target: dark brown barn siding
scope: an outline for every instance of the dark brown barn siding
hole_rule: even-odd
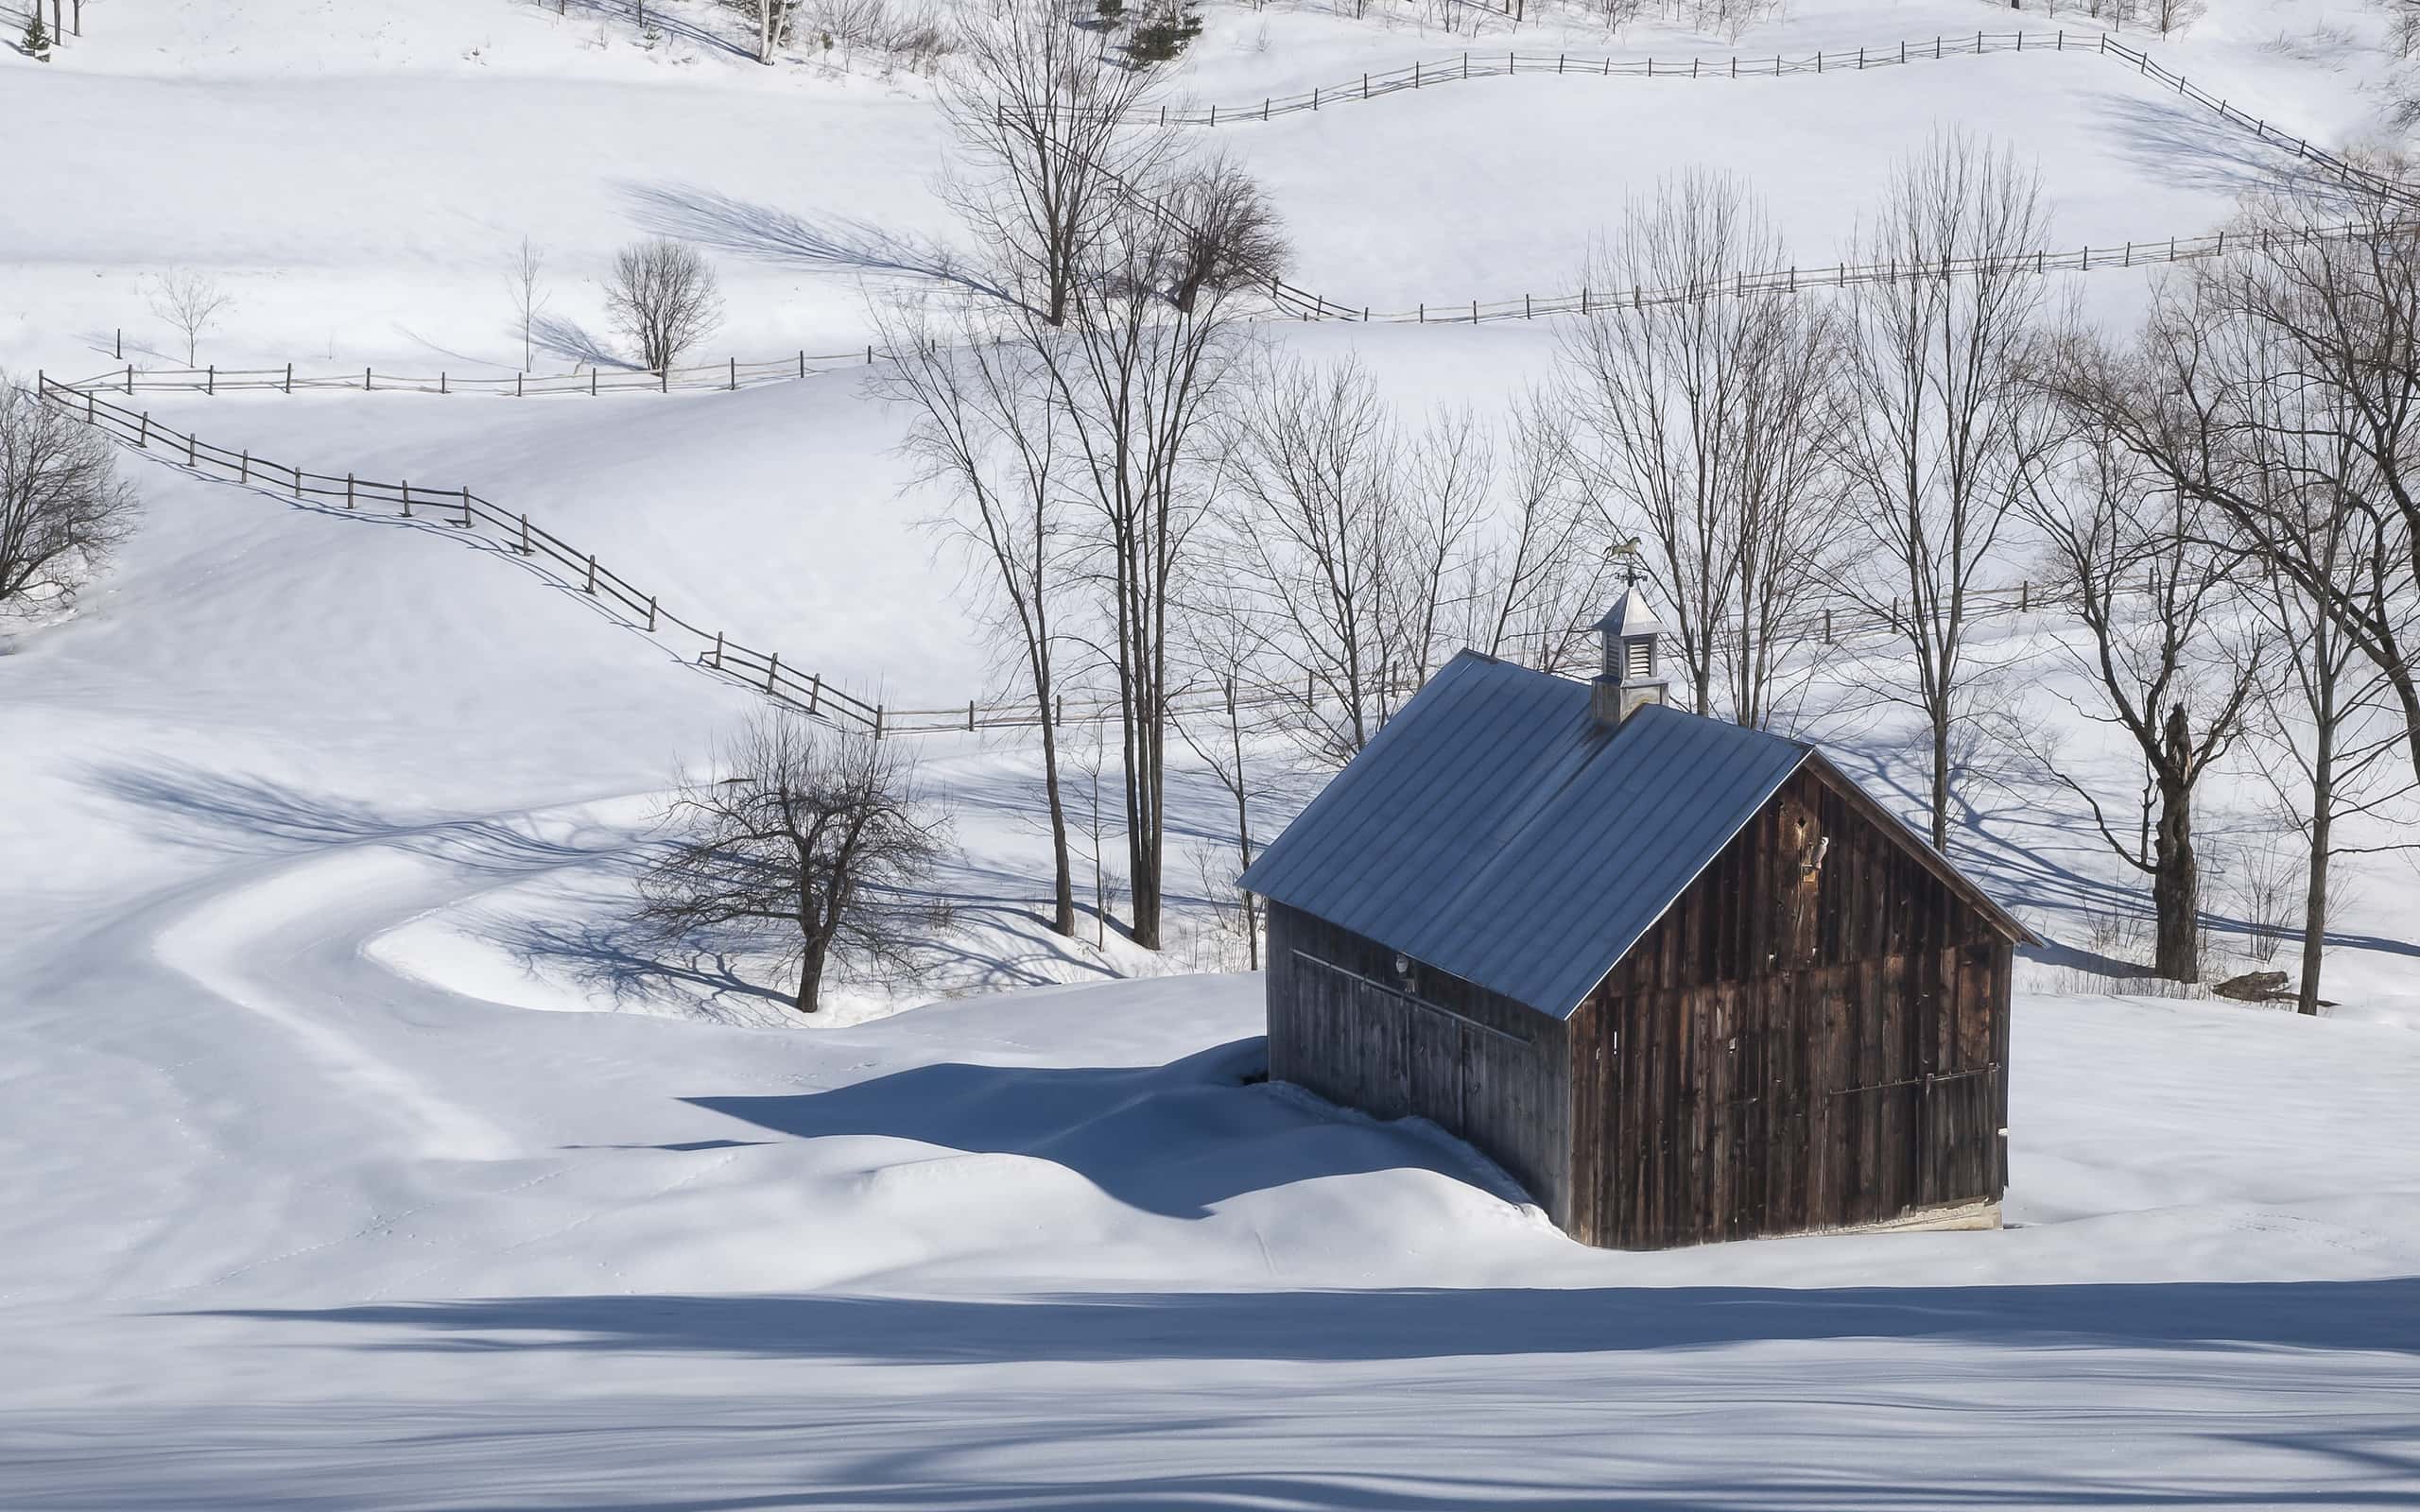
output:
[[[1807,768],[1791,779],[1612,971],[1570,1022],[1571,1233],[1594,1244],[1649,1247],[1884,1221],[1918,1209],[1996,1199],[2003,1188],[2010,941],[1912,852],[1865,801]]]
[[[1420,967],[1408,992],[1398,989],[1392,968],[1395,951],[1284,905],[1271,902],[1267,913],[1270,1075],[1382,1118],[1424,1116],[1474,1145],[1517,1179],[1558,1224],[1567,1224],[1571,1134],[1564,1022],[1450,975]]]

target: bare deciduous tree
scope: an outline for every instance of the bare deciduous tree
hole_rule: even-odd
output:
[[[940,320],[930,301],[908,305],[879,318],[883,347],[893,358],[873,379],[877,392],[912,407],[905,446],[924,479],[948,487],[959,505],[946,524],[984,569],[992,627],[1006,656],[1015,662],[1039,719],[1044,783],[1054,870],[1052,929],[1072,937],[1076,917],[1066,807],[1062,787],[1056,711],[1061,686],[1060,654],[1065,635],[1057,619],[1070,588],[1074,541],[1066,513],[1071,460],[1046,371],[1028,346],[994,339],[974,322]]]
[[[1929,734],[1929,837],[1936,848],[1945,847],[1953,782],[1952,735],[1974,675],[1971,638],[1981,591],[2000,568],[1996,547],[2031,475],[2054,439],[2051,407],[2025,379],[2038,344],[2044,287],[2014,256],[2041,247],[2047,225],[2036,175],[2019,169],[2013,155],[1955,130],[1940,135],[1895,170],[1879,214],[1857,239],[1855,260],[1902,269],[1900,275],[1854,286],[1848,301],[1849,337],[1843,365],[1853,400],[1843,448],[1848,509],[1878,556],[1872,577],[1852,577],[1846,585],[1910,653],[1916,686],[1903,696],[1924,718]]]
[[[606,291],[609,310],[616,329],[635,344],[644,369],[668,372],[684,352],[712,334],[720,321],[722,310],[717,280],[709,263],[693,246],[667,238],[655,238],[623,248],[616,255]]]
[[[1229,291],[1205,284],[1190,309],[1175,309],[1170,296],[1185,256],[1182,233],[1146,205],[1152,185],[1127,201],[1084,243],[1081,273],[1070,282],[1061,324],[1045,309],[1022,305],[1007,315],[1014,338],[1036,355],[1063,426],[1080,545],[1094,594],[1093,638],[1117,687],[1132,905],[1137,944],[1156,950],[1160,944],[1165,841],[1166,756],[1175,665],[1170,625],[1194,562],[1211,458],[1209,421],[1234,379],[1245,337]]]
[[[1465,610],[1461,640],[1489,655],[1522,661],[1550,674],[1595,664],[1596,640],[1589,627],[1603,609],[1610,574],[1601,515],[1576,478],[1566,415],[1554,396],[1531,390],[1516,402],[1511,430],[1512,466],[1470,567],[1466,588],[1459,594]]]
[[[1256,181],[1236,163],[1220,154],[1185,164],[1175,177],[1166,207],[1183,229],[1182,249],[1171,296],[1180,310],[1189,310],[1205,284],[1227,288],[1265,285],[1281,276],[1290,251],[1279,217]]]
[[[2180,983],[2199,981],[2201,867],[2192,809],[2200,782],[2239,736],[2259,683],[2259,656],[2245,624],[2248,604],[2236,589],[2240,554],[2211,541],[2208,507],[2171,491],[2163,498],[2152,490],[2151,475],[2108,437],[2087,437],[2066,462],[2029,490],[2025,512],[2047,546],[2053,592],[2079,615],[2087,639],[2062,643],[2093,693],[2091,706],[2074,705],[2085,718],[2120,730],[2139,753],[2152,782],[2156,813],[2148,850],[2114,832],[2099,800],[2085,785],[2059,773],[2091,808],[2099,830],[2117,855],[2152,879],[2155,919],[2154,971]]]
[[[150,305],[155,314],[167,322],[183,337],[188,368],[197,364],[199,342],[204,335],[216,328],[220,318],[233,303],[233,298],[203,273],[182,267],[172,267],[156,278],[150,296]]]
[[[641,876],[639,922],[664,938],[680,939],[735,928],[760,934],[796,973],[793,1005],[803,1014],[816,1013],[828,971],[875,971],[902,965],[930,931],[934,909],[911,890],[927,879],[945,852],[946,821],[925,797],[909,747],[822,727],[786,710],[772,710],[758,717],[717,755],[718,775],[685,777],[663,817],[673,835]]]
[[[1108,33],[1078,26],[1076,11],[1063,0],[1007,0],[994,9],[969,9],[942,90],[945,116],[970,176],[944,188],[981,243],[1003,255],[1005,285],[1056,326],[1066,321],[1091,246],[1114,218],[1131,185],[1147,178],[1167,149],[1167,140],[1152,130],[1120,123],[1140,114],[1152,92],[1150,72],[1126,67],[1108,54]]]
[[[1486,443],[1468,414],[1447,414],[1409,443],[1365,372],[1350,359],[1324,369],[1281,359],[1255,373],[1252,387],[1261,397],[1236,414],[1227,438],[1226,475],[1234,504],[1222,529],[1223,552],[1243,590],[1235,598],[1257,679],[1286,691],[1282,723],[1317,758],[1340,765],[1363,748],[1440,660],[1441,640],[1461,618],[1452,598],[1482,524],[1490,468]]]
[[[1591,263],[1590,286],[1690,290],[1662,302],[1610,306],[1564,331],[1560,381],[1579,441],[1573,456],[1615,529],[1638,532],[1674,620],[1673,641],[1698,713],[1714,713],[1720,687],[1739,723],[1764,724],[1779,660],[1811,594],[1826,589],[1840,533],[1831,437],[1841,427],[1838,329],[1824,307],[1783,291],[1734,292],[1729,275],[1785,263],[1781,235],[1744,186],[1724,176],[1693,172],[1661,182],[1651,198],[1629,204],[1617,242]]]
[[[131,527],[137,505],[131,489],[115,476],[112,446],[103,433],[46,405],[30,390],[0,372],[0,607],[25,603],[61,604],[100,570]]]
[[[548,298],[542,284],[544,259],[543,250],[525,235],[513,250],[508,263],[507,277],[524,346],[524,370],[532,364],[534,321],[546,306]]]

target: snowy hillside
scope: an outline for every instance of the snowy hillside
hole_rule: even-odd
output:
[[[75,610],[0,620],[0,1507],[1154,1508],[2396,1506],[2420,1497],[2420,876],[2394,833],[2342,862],[2324,1016],[2128,990],[2145,884],[2116,862],[2077,794],[2026,762],[1976,760],[1950,850],[2047,941],[2018,960],[2004,1229],[1808,1237],[1630,1255],[1577,1246],[1471,1149],[1419,1123],[1378,1124],[1265,1081],[1261,987],[1213,916],[1237,837],[1230,799],[1197,751],[1171,747],[1168,948],[1149,953],[1085,913],[1076,939],[1052,935],[1036,740],[1014,729],[915,738],[953,823],[934,928],[903,973],[849,986],[810,1029],[748,947],[669,950],[629,919],[666,793],[761,701],[499,535],[228,481],[163,446],[119,451],[140,525]],[[907,421],[848,359],[735,390],[507,396],[309,387],[313,375],[511,376],[525,367],[505,263],[525,236],[547,260],[531,372],[634,370],[601,289],[616,246],[666,233],[707,249],[726,308],[700,363],[861,352],[883,297],[953,278],[972,251],[944,195],[945,134],[928,72],[845,40],[754,62],[735,7],[593,0],[93,0],[47,65],[0,51],[0,94],[30,124],[0,229],[0,366],[28,381],[133,371],[109,402],[246,456],[478,496],[535,520],[683,614],[874,704],[931,713],[1015,696],[1017,670],[976,610],[980,566],[939,524],[949,498],[899,453]],[[1214,129],[1286,221],[1298,285],[1379,312],[1574,292],[1622,200],[1675,167],[1726,168],[1764,192],[1793,260],[1836,263],[1905,149],[1962,125],[2040,168],[2057,250],[2204,236],[2300,160],[2084,45],[2029,48],[1812,77],[1495,77]],[[1813,0],[1724,35],[1672,20],[1509,19],[1459,7],[1219,4],[1173,74],[1180,98],[1243,105],[1478,49],[1617,60],[1805,57],[2002,27],[2097,39],[2092,19],[1949,0]],[[2217,0],[2177,37],[2121,33],[2230,104],[2328,153],[2397,151],[2406,78],[2378,9]],[[1405,416],[1465,404],[1493,427],[1558,358],[1555,321],[1452,326],[1265,320],[1254,344],[1314,361],[1356,357]],[[2133,746],[2078,714],[2077,625],[2031,599],[1978,632],[1992,710],[2117,793],[2140,785]],[[1796,727],[1904,816],[1923,808],[1922,739],[1862,692],[1906,670],[1850,628],[1807,675]],[[2256,755],[2235,753],[2203,792],[2212,975],[2262,964],[2244,885],[2276,822]],[[214,279],[233,301],[198,339],[198,366],[302,374],[301,389],[138,387],[188,362],[155,296],[172,267]],[[1255,829],[1272,835],[1331,769],[1266,735]],[[2050,281],[2110,330],[2139,318],[2157,270],[2126,266]]]

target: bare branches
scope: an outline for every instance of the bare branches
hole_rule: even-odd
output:
[[[1574,458],[1613,529],[1640,534],[1675,622],[1673,637],[1698,713],[1713,713],[1720,684],[1737,721],[1761,726],[1772,714],[1772,690],[1791,623],[1819,590],[1827,590],[1841,531],[1829,438],[1842,426],[1838,325],[1825,306],[1778,291],[1763,290],[1737,297],[1688,299],[1638,307],[1614,305],[1564,332],[1560,385],[1576,430]],[[1732,267],[1777,266],[1786,259],[1779,233],[1743,185],[1721,176],[1693,172],[1660,182],[1652,198],[1629,204],[1617,241],[1591,266],[1592,285],[1685,288]]]
[[[616,329],[636,345],[643,368],[668,372],[684,352],[712,334],[720,321],[722,310],[716,279],[710,265],[694,247],[666,238],[656,238],[623,248],[616,255],[606,289],[608,307]]]
[[[2042,284],[2016,266],[2013,255],[2042,245],[2046,218],[2035,175],[2018,169],[2013,155],[1955,131],[1939,136],[1896,170],[1881,214],[1860,235],[1858,260],[1918,269],[1975,260],[1972,277],[1903,277],[1857,285],[1850,296],[1847,373],[1855,403],[1842,451],[1852,517],[1877,557],[1872,579],[1843,584],[1888,624],[1911,654],[1917,683],[1909,700],[1925,715],[1931,736],[1930,838],[1937,848],[1945,845],[1951,784],[1951,730],[1970,679],[1969,642],[1978,592],[1998,568],[1995,547],[2026,486],[2056,438],[2049,407],[2025,378],[2037,347]]]
[[[910,747],[830,730],[784,710],[764,713],[718,754],[719,776],[688,776],[662,816],[672,838],[641,878],[639,920],[667,939],[729,929],[761,934],[797,973],[793,1005],[802,1013],[816,1012],[827,971],[879,971],[905,963],[928,928],[932,908],[909,890],[925,881],[946,851],[946,824],[923,794]]]
[[[544,253],[525,235],[511,253],[507,266],[506,276],[524,345],[523,369],[527,370],[532,364],[534,321],[546,307],[548,298],[542,285]]]
[[[114,473],[112,449],[104,434],[43,404],[35,393],[0,373],[0,608],[27,604],[56,606],[69,601],[81,585],[100,571],[131,528],[136,509],[135,494]]]
[[[1106,33],[1080,28],[1063,0],[1006,0],[994,11],[971,11],[962,23],[958,52],[944,77],[942,97],[947,121],[974,179],[950,184],[947,192],[980,240],[1005,256],[1007,285],[1056,326],[1067,320],[1080,275],[1132,184],[1150,175],[1167,151],[1166,139],[1118,123],[1146,105],[1152,87],[1148,72],[1124,67],[1107,54]]]
[[[1076,542],[1064,492],[1070,482],[1065,433],[1046,371],[1029,346],[994,339],[971,322],[942,322],[929,300],[881,318],[883,344],[893,359],[873,380],[877,393],[912,406],[904,450],[918,463],[922,480],[948,487],[958,506],[946,519],[953,535],[981,566],[997,645],[1016,664],[1038,714],[1043,748],[1044,783],[1054,860],[1053,930],[1071,937],[1076,928],[1072,870],[1055,714],[1063,633],[1058,621],[1074,574]]]
[[[184,338],[186,366],[196,366],[199,338],[217,326],[219,319],[233,303],[233,299],[206,275],[191,269],[174,266],[156,279],[149,298],[152,311],[168,323]]]

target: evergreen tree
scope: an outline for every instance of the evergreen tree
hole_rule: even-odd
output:
[[[50,35],[43,20],[37,4],[24,34],[22,46],[26,55],[38,60],[48,60],[52,44]]]

